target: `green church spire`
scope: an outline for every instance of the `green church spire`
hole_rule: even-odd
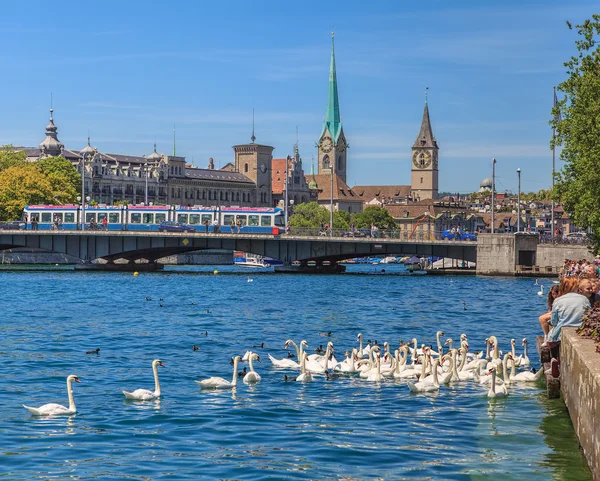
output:
[[[337,80],[335,62],[334,39],[334,32],[332,32],[332,46],[330,70],[329,81],[328,101],[326,114],[323,127],[323,132],[328,128],[336,143],[341,131],[341,123],[339,106]]]

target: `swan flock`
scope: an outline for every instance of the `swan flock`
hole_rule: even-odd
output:
[[[457,344],[449,337],[442,343],[443,332],[439,330],[436,334],[436,349],[431,345],[419,344],[415,337],[406,343],[399,341],[399,346],[393,350],[387,341],[380,345],[369,341],[364,346],[362,334],[357,335],[358,345],[347,350],[342,361],[336,360],[334,344],[329,340],[325,349],[317,348],[322,354],[307,354],[308,342],[304,340],[297,344],[289,338],[284,345],[284,349],[295,348],[297,361],[288,358],[278,359],[268,354],[273,370],[300,370],[298,377],[285,375],[285,381],[311,382],[318,376],[324,376],[328,380],[334,377],[354,377],[373,383],[405,381],[410,393],[438,393],[442,386],[470,382],[483,388],[482,396],[485,392],[490,399],[508,396],[510,387],[520,383],[535,383],[543,377],[542,368],[538,372],[525,370],[531,363],[528,357],[526,337],[522,339],[523,354],[516,356],[516,339],[511,340],[510,349],[502,356],[496,336],[490,336],[484,340],[485,350],[476,354],[470,353],[468,337],[462,333]],[[196,382],[202,390],[235,389],[240,376],[247,385],[261,382],[261,375],[254,369],[254,361],[260,362],[260,356],[254,352],[248,351],[242,356],[232,357],[233,371],[231,381],[220,377],[211,377]],[[69,406],[51,403],[36,408],[23,405],[33,416],[73,415],[77,413],[72,384],[82,382],[76,375],[70,374],[66,381]],[[122,390],[127,401],[148,401],[158,399],[162,396],[158,368],[166,365],[159,359],[154,359],[152,364],[155,386],[153,391],[146,389]],[[238,367],[240,362],[248,362],[249,370],[238,374]]]

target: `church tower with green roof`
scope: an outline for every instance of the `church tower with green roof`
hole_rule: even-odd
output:
[[[348,145],[343,130],[340,113],[338,95],[338,91],[335,62],[334,41],[334,35],[332,31],[332,45],[327,109],[320,137],[317,143],[318,151],[318,168],[319,174],[329,174],[332,172],[346,182],[347,164],[347,151]]]

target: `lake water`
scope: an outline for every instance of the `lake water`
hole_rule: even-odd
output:
[[[484,337],[497,335],[501,349],[508,350],[510,339],[527,337],[534,352],[537,317],[546,307],[531,279],[389,275],[403,268],[386,265],[386,275],[380,275],[381,266],[350,266],[348,276],[273,275],[220,266],[215,268],[184,268],[156,274],[61,272],[0,272],[0,387],[2,411],[0,417],[0,478],[15,480],[36,479],[148,479],[339,480],[466,479],[592,480],[563,403],[548,400],[540,387],[514,388],[506,399],[488,400],[485,389],[469,381],[443,388],[435,395],[411,395],[404,381],[387,380],[376,384],[356,378],[316,379],[311,383],[284,382],[284,375],[296,372],[273,369],[266,353],[285,358],[284,341],[307,339],[310,351],[331,339],[339,361],[346,350],[356,346],[357,335],[396,347],[400,339],[434,343],[438,328],[457,341],[462,332],[468,334],[471,350],[482,350]],[[239,384],[234,392],[202,391],[194,381],[215,375],[231,379],[230,358],[262,343],[261,362],[254,366],[263,378],[257,385]],[[32,417],[21,405],[39,406],[49,402],[67,403],[65,380],[68,374],[77,374],[83,382],[74,385],[77,415],[47,419]],[[166,366],[160,369],[162,399],[154,402],[126,402],[122,389],[153,388],[152,360],[160,358]],[[100,355],[87,355],[85,351],[100,348]],[[529,353],[537,368],[536,352]],[[319,335],[332,330],[331,338]]]

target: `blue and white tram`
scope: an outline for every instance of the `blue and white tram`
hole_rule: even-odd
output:
[[[195,206],[191,207],[175,206],[99,206],[85,207],[85,229],[95,223],[99,229],[104,229],[104,219],[106,219],[106,230],[158,231],[160,224],[165,221],[175,221],[195,227],[199,232],[222,232],[227,233],[236,232],[239,224],[241,233],[261,233],[276,234],[285,227],[283,210],[278,208],[214,207]],[[23,217],[28,229],[50,230],[57,229],[76,230],[81,223],[81,207],[76,205],[53,206],[49,205],[27,205],[24,210]]]

